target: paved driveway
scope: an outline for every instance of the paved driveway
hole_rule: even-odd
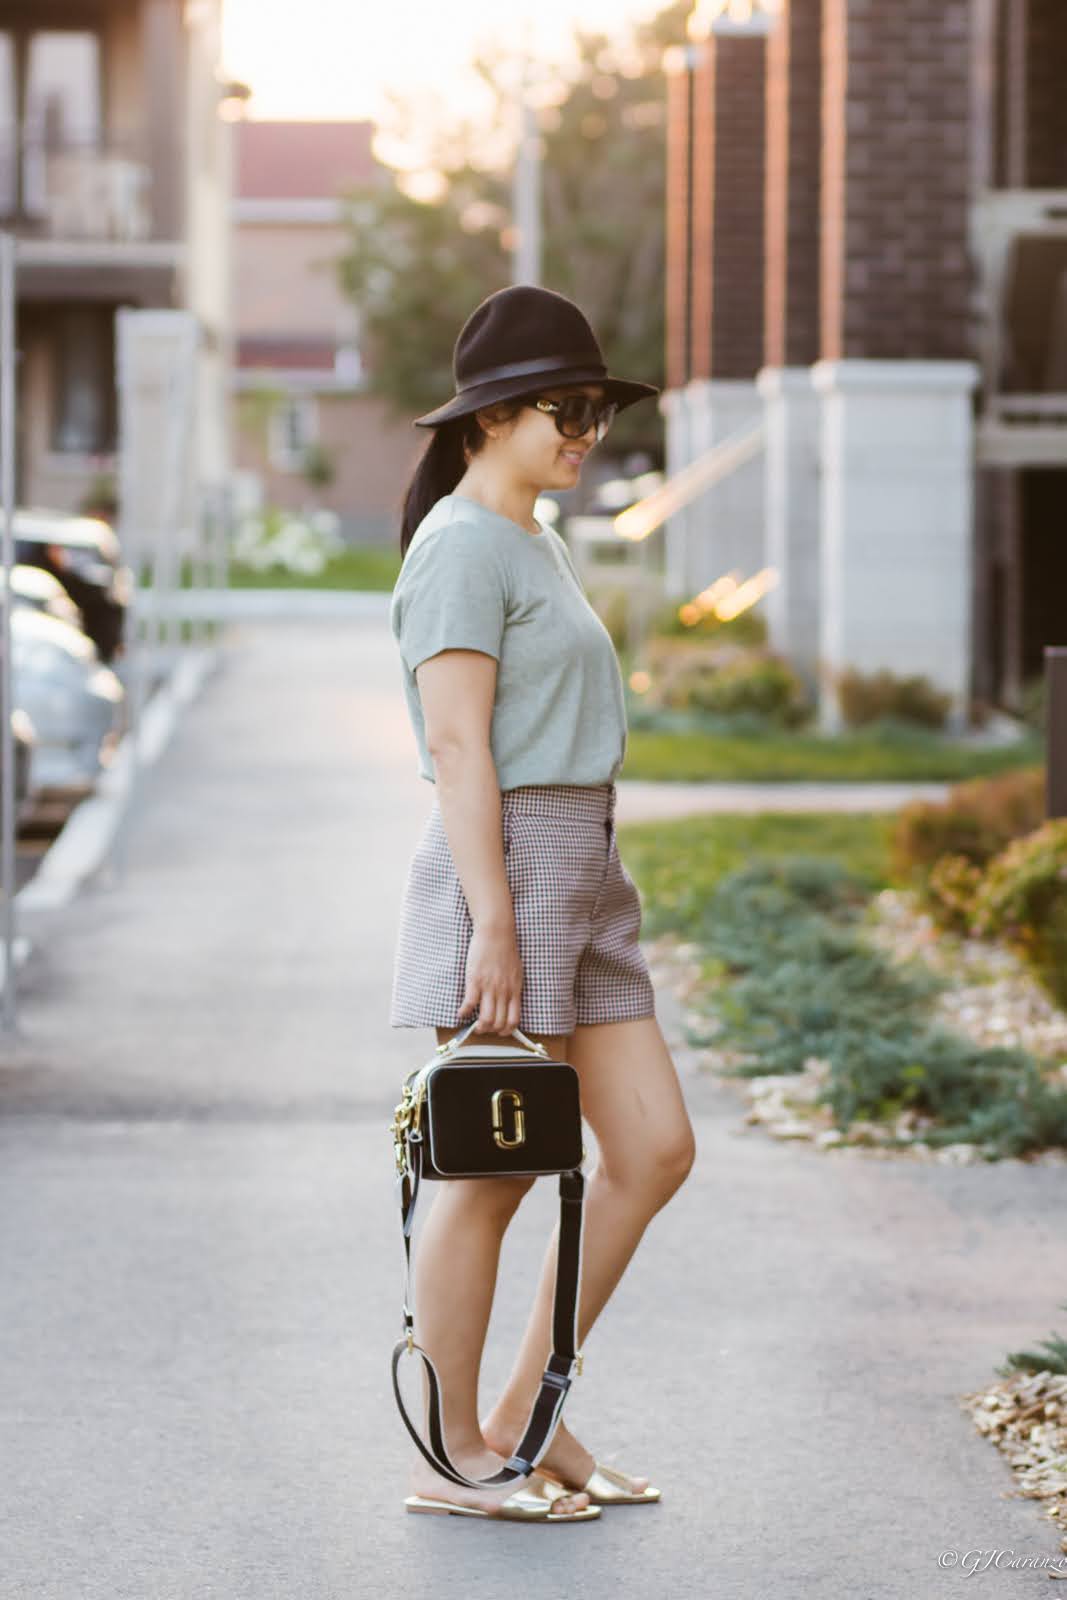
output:
[[[998,1547],[1053,1556],[1058,1542],[1035,1503],[1004,1498],[1011,1475],[956,1405],[957,1394],[985,1382],[1004,1352],[1063,1327],[1067,1193],[1058,1169],[955,1169],[823,1156],[744,1127],[734,1093],[683,1072],[698,1134],[699,1162],[677,1198],[653,1220],[630,1270],[587,1344],[586,1371],[569,1396],[567,1420],[602,1458],[650,1473],[665,1491],[660,1506],[607,1510],[599,1524],[563,1530],[404,1517],[408,1448],[388,1381],[403,1272],[386,1128],[402,1074],[430,1052],[430,1030],[389,1030],[385,1018],[401,878],[426,807],[386,625],[368,618],[234,625],[223,666],[146,779],[123,881],[93,886],[60,918],[22,975],[21,1040],[0,1055],[0,1235],[4,1289],[0,1341],[5,1476],[0,1505],[0,1595],[16,1600],[346,1600],[430,1591],[449,1600],[613,1594],[628,1597],[938,1597],[960,1592],[963,1573],[938,1570],[939,1551]],[[487,1394],[505,1376],[554,1211],[553,1186],[538,1185],[508,1233],[484,1373]],[[971,1580],[1002,1592],[1046,1592],[1042,1574],[1002,1572]],[[664,993],[660,1020],[672,1032],[675,1008]]]

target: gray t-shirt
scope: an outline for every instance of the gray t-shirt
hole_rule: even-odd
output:
[[[415,670],[426,659],[448,648],[475,649],[498,660],[496,694],[491,725],[491,747],[501,791],[531,784],[593,785],[613,781],[623,765],[627,735],[624,693],[618,660],[610,634],[586,597],[564,540],[545,522],[536,536],[514,521],[456,493],[441,497],[419,524],[406,551],[391,601],[390,624],[402,657],[405,695],[419,753],[419,776],[434,782]]]

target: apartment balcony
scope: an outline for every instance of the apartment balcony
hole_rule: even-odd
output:
[[[84,141],[24,138],[0,142],[0,224],[18,237],[19,294],[22,299],[126,299],[153,305],[171,303],[175,274],[183,258],[182,244],[164,222],[174,212],[170,194],[166,208],[159,205],[161,184],[137,138]]]

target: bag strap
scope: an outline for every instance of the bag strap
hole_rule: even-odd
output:
[[[473,1488],[494,1487],[528,1476],[550,1443],[572,1381],[571,1369],[577,1359],[581,1372],[580,1356],[576,1348],[585,1178],[580,1168],[559,1173],[560,1221],[556,1265],[551,1354],[518,1445],[503,1467],[484,1479],[471,1479],[460,1472],[447,1454],[441,1415],[441,1385],[431,1357],[414,1339],[414,1319],[410,1306],[412,1229],[422,1170],[423,1142],[419,1130],[409,1130],[406,1145],[408,1157],[397,1177],[405,1249],[404,1334],[393,1350],[392,1374],[395,1397],[407,1430],[425,1459],[447,1480]],[[429,1448],[416,1429],[403,1402],[398,1379],[399,1362],[405,1352],[420,1355],[429,1377]]]

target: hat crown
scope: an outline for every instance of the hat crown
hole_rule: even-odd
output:
[[[493,292],[477,306],[464,324],[454,346],[453,371],[457,392],[511,373],[503,371],[529,364],[532,387],[549,377],[552,369],[565,370],[580,364],[606,373],[607,369],[594,331],[581,309],[564,295],[537,285],[514,284]]]

